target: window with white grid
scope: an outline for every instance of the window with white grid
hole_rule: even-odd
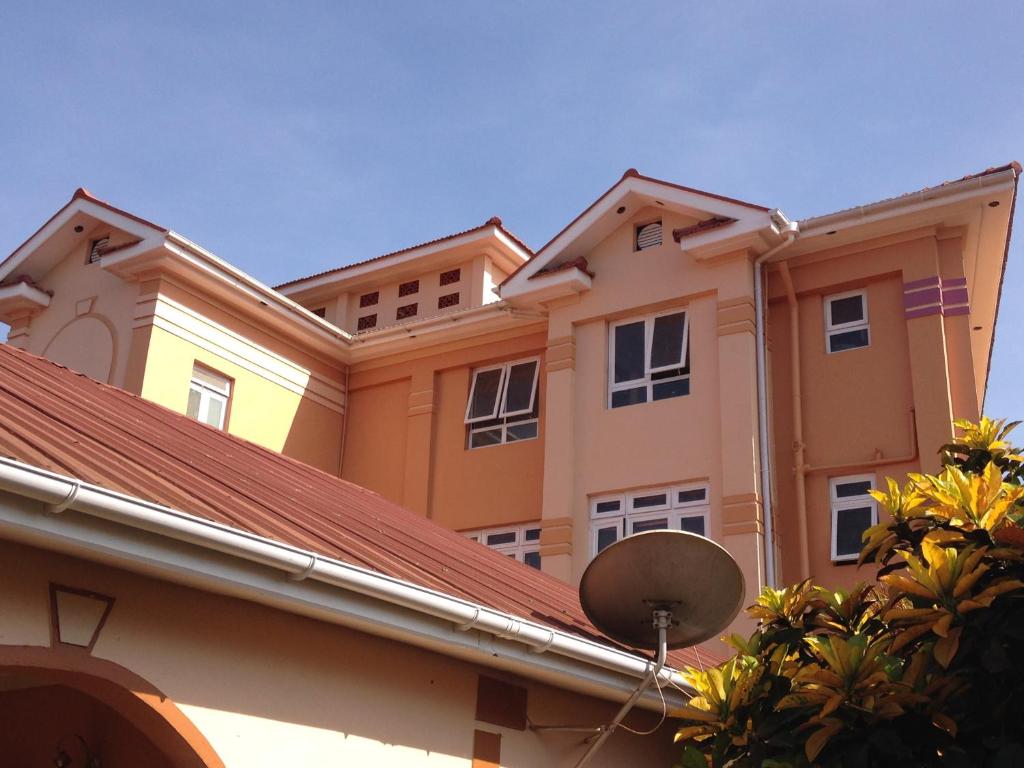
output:
[[[592,497],[590,501],[592,550],[594,555],[624,537],[650,530],[681,530],[707,537],[710,508],[707,483],[697,483]]]
[[[465,537],[483,544],[520,562],[539,570],[541,566],[540,549],[540,537],[541,527],[534,525],[528,525],[486,529],[464,532]]]

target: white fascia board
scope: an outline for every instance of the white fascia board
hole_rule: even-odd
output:
[[[43,309],[49,306],[51,299],[50,295],[36,287],[23,282],[19,282],[11,285],[0,287],[0,303],[20,303],[26,306],[33,306]]]
[[[711,258],[746,247],[762,250],[770,245],[769,238],[778,240],[778,230],[772,223],[767,213],[763,217],[755,216],[698,234],[686,237],[679,241],[680,251],[699,260]]]
[[[897,217],[910,215],[974,200],[991,194],[1012,193],[1015,183],[1015,172],[1011,169],[998,173],[931,188],[910,194],[833,213],[800,220],[801,241],[825,234],[833,229],[872,224]]]
[[[381,257],[348,268],[342,267],[338,271],[297,282],[282,288],[279,292],[286,296],[366,276],[380,270],[420,259],[437,253],[495,237],[504,244],[522,254],[525,260],[529,257],[521,248],[510,240],[494,224],[465,233],[452,238],[416,247],[388,256]]]
[[[499,295],[506,300],[526,300],[533,303],[579,294],[592,288],[592,279],[589,274],[574,267],[556,272],[533,277],[526,280],[499,287]]]
[[[0,533],[10,539],[41,548],[60,551],[218,593],[229,594],[278,609],[344,625],[485,665],[509,670],[570,689],[613,700],[626,699],[651,666],[650,660],[474,603],[291,546],[8,459],[0,459],[0,489],[10,496],[0,495]],[[684,676],[668,668],[660,675],[663,683],[690,688]],[[639,705],[659,712],[664,704],[656,692],[647,694]],[[662,691],[672,708],[684,704],[686,699],[670,690]]]

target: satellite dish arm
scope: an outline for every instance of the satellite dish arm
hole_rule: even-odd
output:
[[[581,768],[588,763],[641,697],[656,680],[666,663],[667,653],[667,630],[672,622],[672,612],[667,610],[654,610],[653,615],[654,626],[658,629],[658,649],[656,659],[654,663],[630,698],[626,701],[610,724],[603,728],[597,739],[593,741],[587,751],[576,764],[576,768]]]

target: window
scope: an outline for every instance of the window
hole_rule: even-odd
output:
[[[538,417],[537,388],[539,373],[539,359],[533,358],[477,369],[473,371],[465,422],[468,426],[468,447],[472,449],[536,438],[538,434]]]
[[[445,286],[459,282],[461,278],[461,268],[456,268],[440,273],[440,286]]]
[[[104,236],[91,241],[87,262],[90,264],[98,262],[109,245],[109,236]]]
[[[399,320],[405,319],[416,316],[418,311],[418,303],[413,303],[407,305],[399,306],[396,313],[396,319]]]
[[[649,248],[662,245],[662,223],[660,220],[635,227],[635,239],[634,246],[636,251],[640,251]]]
[[[190,417],[220,429],[224,429],[231,391],[231,380],[199,365],[194,365],[189,390],[186,414]]]
[[[377,323],[377,313],[366,315],[358,318],[357,323],[357,331],[369,330],[375,327]]]
[[[591,499],[592,551],[595,555],[611,544],[627,536],[646,531],[670,529],[685,531],[703,536],[707,536],[709,511],[708,488],[706,484],[689,484],[680,486],[631,492],[626,494],[595,497]]]
[[[870,341],[866,295],[863,290],[824,297],[825,321],[828,353],[834,353],[868,346]]]
[[[379,291],[375,291],[360,296],[359,304],[360,308],[377,305],[379,301]]]
[[[856,560],[860,554],[862,543],[862,534],[870,527],[877,524],[878,519],[876,502],[868,493],[875,483],[874,475],[855,476],[835,478],[830,480],[831,533],[831,558],[836,562]]]
[[[689,394],[690,368],[688,358],[688,316],[686,312],[675,311],[646,318],[615,323],[610,327],[609,382],[609,407],[614,408]]]
[[[540,539],[541,527],[523,526],[480,530],[464,533],[466,537],[485,545],[531,567],[539,570],[541,566],[540,547]]]
[[[398,293],[399,297],[402,297],[418,293],[419,289],[419,280],[408,281],[399,285]]]
[[[438,309],[443,309],[458,306],[461,295],[457,292],[454,293],[440,296],[438,300]]]

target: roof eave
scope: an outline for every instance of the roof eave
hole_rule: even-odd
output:
[[[12,540],[85,558],[353,628],[486,665],[512,671],[569,689],[613,700],[626,699],[649,666],[647,659],[484,606],[175,510],[5,458],[0,458],[0,489],[22,500],[6,504],[0,495],[0,532]],[[638,704],[659,712],[666,702],[651,692]],[[666,669],[665,682],[688,686],[681,674]],[[663,691],[671,706],[683,705],[686,699],[670,691]]]

